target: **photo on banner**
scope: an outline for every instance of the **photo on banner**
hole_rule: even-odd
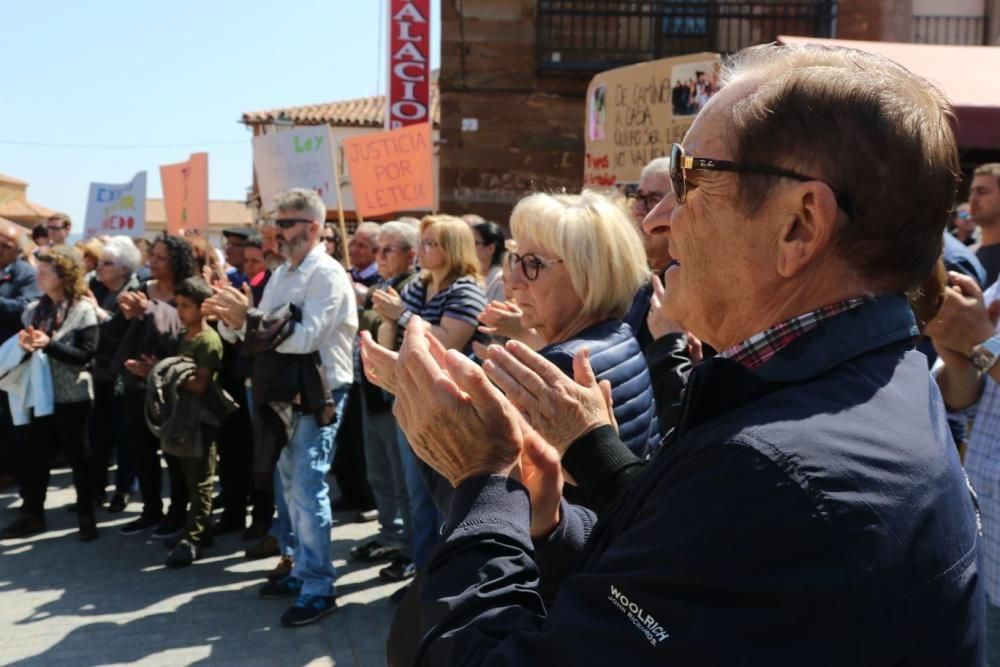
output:
[[[303,126],[253,137],[253,163],[259,189],[263,211],[269,211],[276,194],[290,188],[307,188],[316,190],[329,208],[335,208],[337,204],[337,189],[334,177],[333,159],[334,155],[332,134],[328,125]]]
[[[87,238],[97,235],[124,235],[134,237],[142,237],[145,231],[146,201],[146,171],[141,171],[136,174],[131,181],[124,183],[90,183],[83,236]]]
[[[713,53],[696,53],[688,55],[656,60],[609,70],[594,76],[588,88],[585,123],[584,186],[592,188],[621,188],[638,183],[642,168],[655,158],[669,155],[671,143],[680,143],[698,112],[718,89],[720,55]]]
[[[178,235],[194,232],[203,235],[207,233],[209,220],[208,175],[208,153],[193,153],[188,160],[180,163],[160,166],[160,171],[168,235]]]
[[[364,218],[402,212],[431,211],[434,206],[433,143],[430,123],[383,132],[378,132],[343,140],[343,146],[348,165],[357,210]]]

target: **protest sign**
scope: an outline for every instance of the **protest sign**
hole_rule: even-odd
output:
[[[140,237],[144,234],[146,205],[146,171],[137,173],[130,182],[122,184],[90,183],[84,230],[84,237],[88,238],[98,234],[121,235]]]
[[[409,125],[430,122],[430,0],[391,0],[388,4],[389,31],[388,78],[389,82],[385,114],[387,130],[396,129]]]
[[[253,162],[263,209],[269,210],[277,193],[292,188],[308,188],[316,190],[329,208],[337,205],[333,166],[333,144],[329,125],[305,126],[253,137]]]
[[[588,88],[586,104],[584,182],[585,187],[605,187],[638,182],[642,168],[654,158],[669,155],[671,143],[680,143],[698,111],[718,89],[719,55],[712,53],[698,53],[672,58],[667,58],[610,70],[596,75]]]
[[[426,123],[384,132],[374,133],[344,140],[343,145],[348,164],[357,212],[364,216],[374,216],[403,211],[431,210],[434,204],[433,151],[430,123]]]
[[[160,170],[164,201],[167,233],[174,235],[181,235],[186,231],[196,231],[202,234],[207,232],[209,220],[208,185],[208,153],[195,153],[185,162],[161,166]]]

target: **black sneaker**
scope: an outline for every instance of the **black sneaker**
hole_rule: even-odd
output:
[[[301,594],[294,605],[289,608],[281,617],[281,624],[286,627],[297,627],[312,623],[335,611],[337,607],[335,596],[324,596]]]
[[[129,500],[127,494],[115,493],[107,507],[107,511],[110,513],[118,513],[125,510]]]
[[[269,582],[262,587],[259,591],[259,596],[263,599],[277,599],[298,596],[302,588],[302,580],[289,575],[278,580]]]
[[[141,516],[136,519],[126,524],[119,529],[120,534],[125,535],[134,535],[139,534],[156,527],[161,523],[162,517],[153,517]]]
[[[21,538],[44,532],[47,528],[44,517],[24,514],[18,517],[0,531],[0,539],[14,539]]]
[[[196,545],[186,539],[182,539],[177,544],[170,552],[166,558],[165,565],[169,568],[180,568],[190,566],[199,556],[199,551]]]
[[[390,564],[379,571],[379,576],[383,581],[394,582],[402,582],[415,576],[416,570],[415,566],[410,559],[402,556],[396,556]]]
[[[177,535],[184,529],[184,521],[167,515],[159,524],[150,536],[154,539],[168,539]]]
[[[372,540],[364,544],[353,547],[349,553],[352,560],[363,562],[374,562],[393,559],[399,555],[399,549],[383,545],[376,540]]]

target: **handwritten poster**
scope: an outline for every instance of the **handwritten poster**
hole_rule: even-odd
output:
[[[378,132],[344,140],[343,145],[349,168],[357,211],[366,217],[405,211],[431,210],[434,206],[433,150],[430,124],[426,123],[384,132]]]
[[[137,173],[130,182],[122,184],[90,183],[84,233],[85,238],[102,234],[141,237],[145,230],[146,196],[146,171]]]
[[[614,69],[596,75],[588,87],[585,123],[584,187],[605,187],[638,182],[642,168],[654,158],[669,155],[671,143],[680,143],[697,113],[718,89],[719,55],[710,52],[674,57]]]
[[[194,153],[187,161],[175,164],[161,166],[160,170],[167,226],[167,233],[174,235],[182,235],[186,231],[197,231],[204,235],[207,231],[209,219],[208,180],[208,153]]]
[[[308,188],[316,190],[328,207],[335,207],[337,202],[333,166],[333,143],[329,125],[303,126],[253,137],[253,163],[264,210],[269,210],[277,193],[292,188]]]

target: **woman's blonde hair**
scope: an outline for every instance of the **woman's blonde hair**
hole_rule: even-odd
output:
[[[640,237],[628,213],[606,195],[586,190],[581,195],[537,193],[524,198],[515,206],[510,219],[512,237],[517,242],[530,241],[538,244],[564,262],[575,290],[583,303],[582,315],[621,318],[627,312],[635,293],[649,278],[645,252]]]
[[[38,263],[46,263],[52,266],[62,285],[65,296],[70,299],[78,298],[87,292],[88,286],[85,278],[86,272],[81,253],[69,246],[57,246],[47,249],[38,255]]]
[[[88,239],[79,241],[74,245],[84,259],[89,253],[96,261],[100,261],[104,243],[104,242],[96,237],[92,237]]]
[[[436,286],[440,290],[462,277],[471,276],[479,280],[479,264],[475,249],[475,237],[469,225],[462,219],[454,216],[441,214],[424,216],[420,224],[421,239],[425,230],[432,229],[441,248],[445,255],[448,272],[441,284]],[[430,271],[423,270],[420,278],[425,282],[431,279]]]

